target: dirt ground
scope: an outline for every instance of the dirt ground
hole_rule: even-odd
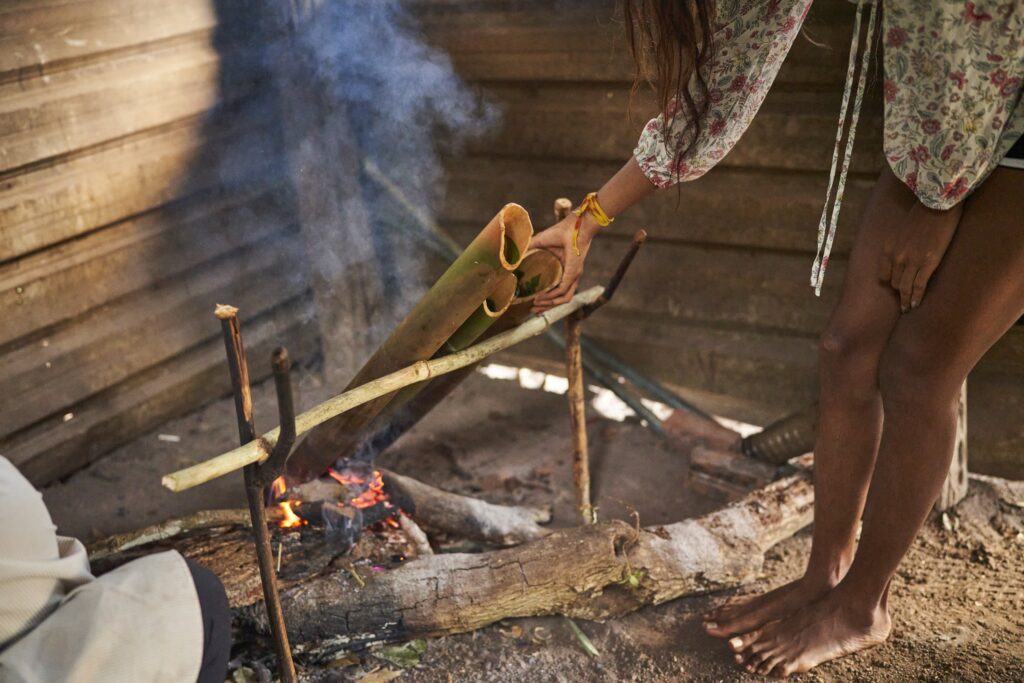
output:
[[[971,496],[944,520],[937,517],[927,524],[893,582],[894,629],[890,641],[877,649],[823,666],[799,679],[810,681],[1024,681],[1024,494],[1018,489],[1000,498],[989,484],[972,482]],[[699,616],[730,594],[683,599],[606,623],[579,622],[601,655],[595,658],[585,653],[564,618],[515,619],[473,633],[431,640],[418,666],[402,670],[363,652],[354,665],[323,672],[317,681],[386,680],[389,669],[402,674],[395,680],[432,682],[739,681],[758,678],[736,669],[723,643],[701,633]],[[556,526],[574,524],[565,398],[553,393],[522,388],[517,382],[474,375],[439,409],[382,456],[382,464],[437,486],[496,502],[553,505]],[[172,494],[159,487],[160,475],[237,445],[232,402],[224,399],[163,426],[43,492],[59,530],[87,541],[202,509],[245,506],[240,477],[228,477],[182,494]],[[723,501],[694,491],[687,484],[687,463],[635,421],[615,422],[592,414],[589,424],[596,500],[602,516],[626,518],[634,508],[644,524],[668,523],[719,507]],[[761,591],[798,576],[805,560],[810,538],[806,531],[776,547],[768,556],[763,578],[743,591]],[[296,369],[297,403],[303,410],[329,395],[315,368]],[[274,424],[273,387],[268,382],[255,389],[257,427]]]

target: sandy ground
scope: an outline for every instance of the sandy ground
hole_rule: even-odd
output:
[[[937,518],[928,523],[893,582],[894,631],[890,641],[877,649],[823,666],[800,679],[811,681],[1011,681],[1024,679],[1024,510],[994,496],[986,485],[972,484],[972,496],[943,522]],[[757,678],[736,669],[723,643],[701,633],[699,615],[729,596],[723,594],[679,600],[607,623],[579,623],[601,653],[597,659],[585,654],[563,618],[517,619],[472,633],[430,641],[419,666],[402,671],[398,681],[544,681],[739,681]],[[397,443],[381,460],[389,467],[441,487],[499,502],[554,505],[556,526],[574,524],[566,407],[561,396],[475,375],[439,410]],[[186,417],[173,421],[43,492],[60,532],[90,540],[207,508],[245,506],[239,474],[182,494],[172,494],[159,487],[160,475],[237,445],[232,404],[224,399]],[[625,517],[635,508],[645,525],[671,522],[718,507],[722,502],[688,488],[685,458],[667,448],[637,422],[615,422],[594,416],[589,423],[596,497],[602,517]],[[798,576],[808,552],[809,536],[806,531],[776,547],[768,556],[763,579],[743,590],[760,591]],[[350,682],[372,672],[367,683],[393,667],[364,652],[355,665],[323,672],[316,680]],[[297,369],[298,404],[305,409],[328,395],[316,369]],[[273,424],[272,386],[265,384],[255,390],[257,427]]]

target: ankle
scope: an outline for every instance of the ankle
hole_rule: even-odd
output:
[[[801,580],[808,589],[824,592],[829,591],[837,587],[845,577],[851,563],[841,559],[833,561],[818,563],[811,559]]]

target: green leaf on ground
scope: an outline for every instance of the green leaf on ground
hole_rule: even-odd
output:
[[[408,668],[417,665],[427,650],[427,645],[426,641],[422,639],[418,639],[400,645],[380,647],[380,649],[373,652],[374,656],[402,668]]]

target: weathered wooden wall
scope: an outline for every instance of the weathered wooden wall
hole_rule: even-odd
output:
[[[243,1],[83,0],[76,2],[11,0],[0,5],[0,281],[0,450],[36,483],[62,476],[137,434],[228,390],[218,326],[211,314],[216,301],[240,306],[254,375],[266,376],[271,346],[286,341],[297,358],[310,356],[317,344],[308,279],[296,262],[297,227],[275,100],[257,53],[257,30]]]
[[[270,347],[285,341],[297,357],[312,355],[319,346],[310,274],[301,266],[300,222],[337,198],[307,195],[309,179],[289,177],[288,146],[300,98],[279,93],[264,58],[266,9],[284,5],[236,0],[9,0],[0,5],[0,392],[0,451],[38,483],[61,477],[132,437],[227,391],[220,341],[209,311],[218,300],[241,305],[255,375],[264,376]],[[801,38],[756,122],[733,153],[707,178],[653,198],[613,225],[592,251],[587,277],[596,282],[607,276],[633,229],[643,224],[653,236],[614,304],[588,323],[588,331],[621,355],[726,413],[753,420],[771,419],[814,398],[815,341],[835,296],[859,212],[879,165],[880,108],[876,96],[863,119],[833,265],[822,300],[815,300],[806,286],[838,108],[852,12],[847,3],[821,3],[812,11],[807,31],[823,48]],[[642,92],[627,119],[631,69],[609,1],[407,0],[426,30],[428,41],[449,51],[459,72],[505,108],[502,127],[448,162],[448,193],[440,218],[461,239],[467,240],[506,200],[524,203],[543,228],[554,196],[580,197],[606,179],[627,157],[651,104]],[[970,380],[973,468],[1024,477],[1018,458],[1024,447],[1024,334],[1017,328],[991,352]]]
[[[607,276],[636,226],[644,226],[652,235],[613,305],[587,323],[587,332],[639,367],[692,392],[714,408],[754,421],[769,420],[806,404],[816,396],[816,342],[837,295],[858,218],[881,164],[881,108],[876,89],[863,114],[835,250],[822,298],[815,300],[808,283],[836,127],[854,13],[851,3],[822,1],[814,5],[805,28],[756,120],[732,153],[707,177],[651,198],[617,222],[596,242],[589,257],[587,279],[598,281]],[[632,123],[627,117],[632,72],[620,25],[612,21],[612,2],[483,2],[471,4],[424,0],[416,3],[431,41],[449,50],[460,73],[476,83],[505,107],[502,129],[450,164],[449,189],[441,220],[465,240],[483,217],[507,200],[525,204],[540,228],[548,223],[552,198],[563,195],[578,199],[601,184],[626,160],[651,109],[647,94],[637,97]],[[970,378],[972,469],[1024,477],[1024,328],[1018,327],[994,348]]]

